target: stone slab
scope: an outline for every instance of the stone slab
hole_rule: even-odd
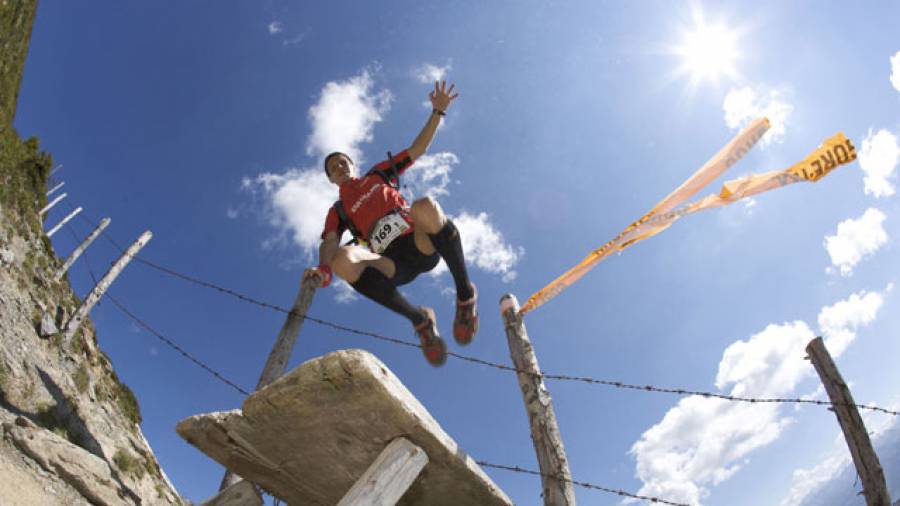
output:
[[[389,443],[398,436],[403,436],[426,452],[430,460],[398,505],[458,506],[464,504],[493,505],[512,505],[509,499],[439,425],[421,404],[383,363],[371,354],[361,350],[342,350],[306,362],[246,399],[241,410],[196,415],[179,422],[176,430],[187,441],[230,470],[294,505],[335,505]]]

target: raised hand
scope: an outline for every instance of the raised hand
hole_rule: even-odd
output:
[[[443,112],[447,110],[453,100],[459,96],[459,93],[453,94],[453,92],[455,85],[451,84],[448,90],[446,81],[435,81],[435,89],[429,93],[429,98],[434,109]]]

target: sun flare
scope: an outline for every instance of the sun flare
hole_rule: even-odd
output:
[[[735,65],[740,56],[737,47],[736,32],[722,24],[707,25],[698,19],[696,26],[686,34],[680,44],[675,47],[675,53],[682,58],[681,72],[689,74],[694,83],[704,80],[711,80],[716,82],[722,77],[735,78],[737,73]]]

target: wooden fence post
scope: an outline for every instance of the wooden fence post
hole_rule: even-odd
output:
[[[52,237],[55,233],[59,231],[63,226],[82,211],[82,207],[79,207],[74,210],[68,215],[59,223],[49,231],[46,234],[48,238]]]
[[[402,437],[392,440],[343,497],[337,506],[391,506],[395,505],[412,484],[428,462],[428,458],[424,450]]]
[[[46,195],[48,197],[52,194],[54,193],[63,186],[65,185],[65,182],[61,182],[47,192]]]
[[[69,256],[62,267],[57,271],[54,278],[58,282],[71,266],[109,224],[111,220],[108,217],[103,219],[95,229]]]
[[[256,387],[259,390],[282,375],[291,356],[293,348],[309,307],[320,282],[317,278],[312,277],[302,280],[300,289],[295,299],[294,304],[283,325],[277,337],[274,345],[268,357]],[[227,469],[219,488],[220,492],[239,482],[242,478]]]
[[[503,319],[511,355],[517,374],[530,424],[532,438],[540,468],[544,502],[548,506],[567,506],[576,504],[574,488],[568,463],[552,404],[551,396],[544,384],[534,350],[521,317],[518,313],[519,305],[515,295],[507,294],[501,298],[500,309]]]
[[[808,356],[820,378],[833,405],[832,409],[837,418],[851,453],[854,464],[863,486],[863,492],[868,506],[890,506],[891,502],[882,467],[872,445],[867,431],[848,388],[826,348],[821,337],[817,337],[809,343],[806,349]]]
[[[39,212],[39,216],[43,216],[46,213],[53,207],[67,196],[67,193],[63,193],[57,197],[43,208]]]
[[[124,268],[138,252],[152,237],[152,233],[148,230],[141,235],[110,268],[88,295],[73,315],[68,321],[64,330],[64,342],[68,345],[83,321],[93,307],[99,300],[115,279]]]

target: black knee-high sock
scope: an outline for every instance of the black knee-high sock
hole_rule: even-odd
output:
[[[460,300],[469,300],[474,294],[470,285],[465,264],[462,246],[458,230],[453,222],[449,218],[443,228],[435,234],[428,234],[435,248],[446,263],[452,275],[456,286],[457,298]]]
[[[424,316],[418,308],[410,304],[381,271],[373,267],[366,267],[357,282],[350,284],[355,290],[374,301],[406,317],[416,326],[424,320]]]

